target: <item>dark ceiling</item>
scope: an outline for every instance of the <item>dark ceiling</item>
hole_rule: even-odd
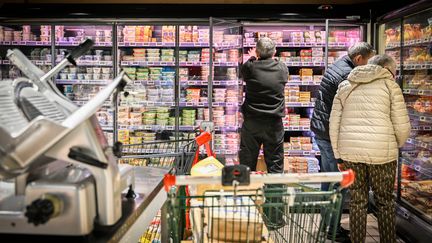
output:
[[[320,4],[207,4],[101,4],[35,4],[30,1],[20,1],[25,3],[6,3],[0,4],[0,18],[50,18],[54,19],[61,18],[72,18],[76,20],[78,18],[206,18],[210,16],[224,18],[229,18],[246,20],[251,19],[261,19],[267,21],[271,19],[302,19],[343,18],[350,16],[358,16],[364,21],[368,21],[370,16],[373,18],[407,5],[414,2],[409,0],[400,1],[396,0],[392,1],[384,0],[358,0],[354,2],[364,2],[353,4],[333,4],[329,10],[325,10],[319,9]]]

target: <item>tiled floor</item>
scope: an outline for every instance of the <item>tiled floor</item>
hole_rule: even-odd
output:
[[[368,214],[367,225],[367,234],[366,243],[379,243],[380,241],[379,239],[378,224],[377,220],[374,215],[370,214]],[[349,229],[349,215],[347,214],[343,214],[342,216],[341,223],[343,228],[348,229]],[[398,238],[397,241],[399,243],[406,243],[403,240]]]

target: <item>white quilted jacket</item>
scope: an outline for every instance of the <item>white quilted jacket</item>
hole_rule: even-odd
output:
[[[391,73],[386,69],[376,65],[357,66],[350,74],[347,80],[341,83],[334,100],[330,120],[330,136],[335,158],[353,162],[359,162],[371,164],[381,164],[393,161],[398,158],[398,147],[403,146],[410,133],[410,123],[404,99],[400,88],[394,80]]]

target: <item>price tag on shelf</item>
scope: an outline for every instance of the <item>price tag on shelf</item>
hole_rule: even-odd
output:
[[[418,94],[420,95],[424,95],[424,90],[418,90]]]
[[[186,106],[189,107],[193,106],[193,103],[191,102],[186,102]]]
[[[3,44],[6,45],[11,45],[11,42],[9,41],[4,41]]]
[[[310,151],[303,151],[303,155],[308,156],[311,154]]]
[[[292,65],[295,66],[301,66],[301,63],[299,62],[293,62]]]
[[[290,126],[291,130],[295,131],[299,131],[300,129],[300,127],[296,126],[291,126],[291,128]]]
[[[133,65],[136,66],[140,65],[140,62],[132,61],[134,62],[129,62]]]
[[[231,102],[227,102],[226,104],[228,107],[232,107],[235,106],[235,103]]]
[[[149,102],[148,100],[147,105],[147,106],[154,107],[155,105],[155,103],[153,102]]]
[[[432,130],[432,127],[428,126],[425,126],[424,129],[425,131],[429,131]]]
[[[213,84],[216,85],[221,85],[221,82],[219,81],[213,81]]]
[[[167,62],[161,62],[160,65],[166,66],[167,64]]]
[[[155,62],[147,62],[147,65],[152,66],[152,65],[156,65],[159,63]],[[145,62],[144,61],[144,63],[145,63]]]
[[[427,69],[428,64],[427,66],[427,64],[423,64],[419,67],[422,69]]]
[[[18,45],[21,44],[17,41],[12,41],[12,45]]]
[[[150,85],[154,85],[156,83],[153,81],[149,81],[151,80],[147,81],[147,84]]]
[[[174,126],[166,126],[166,129],[169,130],[174,130]]]
[[[163,43],[159,42],[158,43],[157,41],[156,46],[163,46]]]
[[[36,62],[35,60],[36,65],[42,65],[45,63],[42,61],[37,60]]]

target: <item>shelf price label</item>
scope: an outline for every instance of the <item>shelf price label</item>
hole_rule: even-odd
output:
[[[310,151],[303,151],[303,155],[308,156],[311,154]]]
[[[418,90],[418,94],[420,95],[424,95],[424,90]]]
[[[153,106],[151,107],[155,106],[155,103],[154,102],[147,102],[147,106]]]
[[[193,106],[193,103],[191,102],[186,102],[186,106],[189,107]]]
[[[19,42],[17,41],[12,41],[12,45],[19,45]]]

